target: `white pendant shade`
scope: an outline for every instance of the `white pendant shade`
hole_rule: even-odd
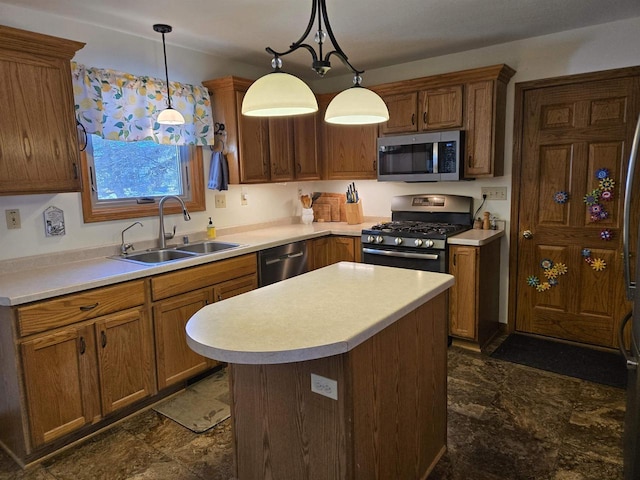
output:
[[[292,75],[281,72],[274,72],[260,78],[253,83],[247,91],[244,97],[241,110],[243,115],[263,117],[301,115],[315,112],[319,109],[315,96],[311,90],[303,81]]]
[[[325,121],[332,124],[353,125],[359,125],[381,123],[389,120],[389,113],[386,105],[380,96],[368,89],[357,85],[342,92],[335,96],[328,106],[325,115]]]
[[[185,120],[181,113],[176,110],[172,108],[167,108],[159,113],[157,120],[158,124],[169,125],[181,125],[185,123]]]

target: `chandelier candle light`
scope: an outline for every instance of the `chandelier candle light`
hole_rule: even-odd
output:
[[[168,100],[167,101],[167,109],[161,111],[157,118],[157,122],[160,124],[169,125],[181,125],[185,123],[185,120],[181,113],[174,109],[171,104],[171,97],[167,63],[165,39],[165,33],[169,33],[173,30],[171,26],[163,24],[154,24],[153,27],[154,31],[162,34],[165,72],[166,78]]]
[[[267,52],[273,56],[272,62],[273,72],[262,77],[252,84],[246,93],[242,105],[242,114],[249,116],[268,117],[299,115],[316,112],[318,108],[315,96],[309,87],[299,78],[281,71],[283,57],[303,47],[313,56],[312,69],[322,77],[331,69],[329,58],[333,55],[337,56],[352,72],[354,76],[352,87],[340,93],[330,102],[325,113],[325,121],[329,123],[351,125],[375,124],[387,121],[389,117],[388,110],[383,100],[374,92],[361,86],[361,75],[365,71],[358,70],[349,62],[347,57],[340,47],[334,35],[328,19],[325,0],[312,0],[311,16],[306,29],[298,41],[294,42],[287,51],[277,52],[270,47],[265,48]],[[305,42],[316,20],[318,28],[313,39],[318,45],[318,50]],[[334,49],[323,55],[323,48],[327,35]]]

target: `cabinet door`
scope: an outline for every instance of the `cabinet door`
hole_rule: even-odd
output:
[[[331,263],[330,258],[330,237],[323,237],[308,241],[308,269],[313,270],[327,266]]]
[[[466,146],[464,169],[465,177],[488,176],[493,176],[494,124],[493,106],[494,100],[494,81],[483,81],[467,85],[467,93],[466,97],[467,107]]]
[[[269,181],[269,149],[268,120],[258,117],[251,117],[242,115],[240,110],[245,92],[236,92],[237,117],[239,126],[238,131],[240,179],[241,183],[260,183]]]
[[[67,434],[100,418],[100,402],[98,394],[98,375],[96,365],[95,336],[91,325],[79,327],[73,327],[21,343],[21,350],[24,372],[31,441],[33,447],[37,447]]]
[[[463,89],[462,85],[457,85],[453,86],[426,90],[420,92],[420,100],[421,112],[420,125],[422,130],[432,130],[462,127],[463,121]]]
[[[231,280],[214,286],[214,301],[221,301],[228,298],[245,293],[258,288],[257,275],[249,275],[247,276]]]
[[[330,264],[337,263],[341,261],[355,261],[355,251],[354,238],[350,237],[337,237],[330,237]]]
[[[455,278],[455,283],[450,292],[450,334],[468,339],[476,339],[477,311],[478,297],[477,299],[478,248],[467,246],[450,246],[450,272]]]
[[[319,114],[315,114],[296,116],[293,121],[294,126],[295,176],[296,180],[317,180],[321,179],[321,173],[318,150],[318,122]]]
[[[69,61],[73,53],[67,58],[47,58],[48,48],[43,48],[41,55],[2,49],[12,33],[7,34],[4,26],[0,34],[0,103],[3,107],[0,117],[0,194],[29,194],[80,191],[80,178],[78,174],[79,153]],[[20,39],[20,45],[28,47],[29,40]],[[37,45],[37,34],[29,34],[33,42]],[[10,42],[14,47],[18,43]]]
[[[98,344],[98,363],[100,372],[102,407],[105,415],[149,396],[154,393],[154,386],[153,377],[155,373],[152,351],[152,334],[150,330],[146,312],[143,307],[100,318],[95,325]]]
[[[326,179],[377,179],[377,150],[376,146],[377,136],[377,126],[365,125],[355,126],[333,125],[325,123],[323,130],[325,135],[324,142],[324,158],[327,172]]]
[[[286,118],[269,118],[268,123],[269,153],[270,162],[270,177],[271,181],[290,181],[294,179],[294,134],[293,119],[284,117]]]
[[[207,304],[211,302],[211,289],[203,289],[173,297],[157,303],[153,308],[156,349],[156,358],[158,378],[158,388],[160,389],[193,376],[207,369],[211,363],[208,359],[196,353],[187,345],[185,327],[190,317]]]
[[[418,104],[418,92],[416,92],[384,96],[383,100],[386,104],[389,111],[389,121],[381,124],[380,128],[381,134],[404,133],[416,132],[418,128],[418,114],[417,110]]]

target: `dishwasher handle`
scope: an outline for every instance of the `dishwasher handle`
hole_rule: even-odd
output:
[[[273,258],[268,259],[265,261],[265,265],[271,265],[285,261],[291,259],[303,256],[305,252],[295,252],[297,253],[292,253],[283,255]]]

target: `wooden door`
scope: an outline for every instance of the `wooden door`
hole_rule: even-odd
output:
[[[477,280],[478,276],[478,247],[460,246],[450,246],[450,272],[456,279],[454,286],[450,289],[450,334],[472,340],[476,338],[477,310],[478,299],[477,294],[479,287]]]
[[[379,126],[381,133],[385,135],[393,133],[407,133],[416,132],[418,127],[417,111],[418,101],[418,92],[405,93],[385,96],[384,101],[387,106],[389,113],[389,120]]]
[[[236,100],[238,124],[238,138],[240,179],[241,183],[263,183],[269,181],[269,147],[268,120],[260,117],[253,117],[242,115],[240,110],[244,96],[244,92],[236,92]]]
[[[211,289],[202,289],[173,297],[159,302],[153,307],[153,311],[155,327],[156,357],[158,377],[158,388],[160,389],[193,376],[207,369],[211,363],[204,357],[194,352],[186,343],[186,323],[197,311],[211,302]]]
[[[147,316],[144,308],[140,307],[98,319],[95,325],[98,344],[98,361],[100,374],[102,406],[105,415],[149,396],[154,393],[153,382],[155,371],[152,353],[151,334],[148,324]]]
[[[95,339],[91,325],[79,327],[72,327],[22,343],[21,348],[27,399],[30,433],[32,445],[37,447],[100,419],[100,402],[98,394],[98,377],[96,365]]]
[[[421,109],[420,117],[420,128],[423,130],[433,130],[453,128],[458,128],[462,127],[463,113],[463,89],[462,85],[456,85],[445,87],[432,89],[421,91],[419,97],[419,101]]]
[[[295,177],[298,180],[317,180],[321,179],[321,171],[318,150],[318,123],[319,113],[296,116],[293,121],[294,125]]]
[[[282,182],[294,180],[294,140],[293,119],[286,117],[281,118],[271,118],[268,120],[269,126],[268,130],[270,167],[270,180],[276,182]]]
[[[515,330],[607,347],[616,347],[619,322],[628,309],[624,296],[621,257],[621,221],[626,167],[638,109],[638,77],[577,81],[574,76],[573,83],[525,90],[522,96],[521,172],[514,176],[514,190],[518,196],[517,240],[517,275],[513,276],[516,292]]]

